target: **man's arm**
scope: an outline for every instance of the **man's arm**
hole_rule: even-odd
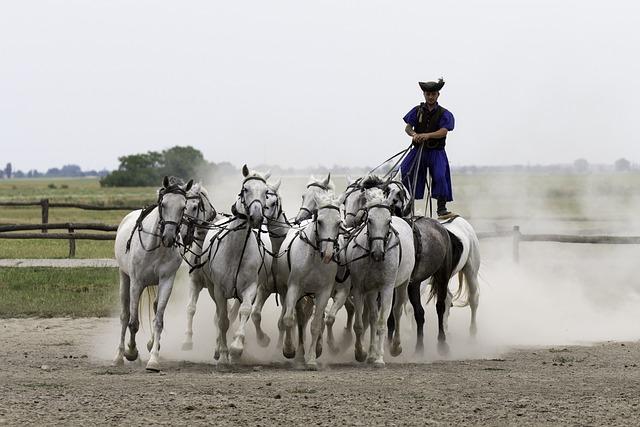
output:
[[[405,131],[409,136],[414,137],[417,133],[413,130],[413,126],[411,124],[407,124],[405,128]]]
[[[436,131],[428,133],[422,133],[418,134],[414,132],[413,141],[411,141],[415,144],[422,143],[432,138],[442,138],[446,136],[449,130],[445,128],[441,128]]]

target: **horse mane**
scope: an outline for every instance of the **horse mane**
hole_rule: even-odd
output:
[[[324,194],[320,193],[316,194],[316,200],[318,204],[318,206],[330,206],[339,207],[341,203],[340,204],[340,199],[330,192]]]
[[[373,205],[379,204],[383,204],[386,200],[382,189],[376,187],[365,190],[366,206],[367,208]]]
[[[371,174],[366,176],[361,180],[360,184],[361,188],[368,189],[382,186],[385,182],[382,178],[377,175],[373,174]]]
[[[248,175],[243,178],[246,179],[252,177],[260,178],[266,182],[270,175],[271,174],[266,173],[262,173],[255,170],[249,170],[249,171]]]
[[[312,175],[306,185],[308,186],[312,184],[323,185],[324,183],[324,179],[322,178],[317,179]],[[330,179],[328,184],[326,188],[327,188],[327,190],[333,191],[335,190],[335,186],[332,179]]]

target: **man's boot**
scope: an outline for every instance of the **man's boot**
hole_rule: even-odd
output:
[[[444,199],[437,199],[437,213],[438,217],[444,217],[451,214],[452,213],[448,211],[446,207],[446,200]]]

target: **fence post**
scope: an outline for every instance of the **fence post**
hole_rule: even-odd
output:
[[[520,262],[519,261],[519,245],[521,237],[520,229],[518,225],[514,225],[513,228],[513,243],[512,247],[513,253],[513,261],[516,263]]]
[[[48,224],[49,208],[49,199],[41,199],[40,204],[41,204],[42,216],[42,224]],[[42,233],[47,233],[47,230],[44,226],[42,229]]]
[[[76,249],[76,241],[74,238],[70,238],[69,241],[69,258],[73,258],[75,257]],[[69,223],[68,226],[68,231],[71,236],[74,232],[73,224]]]

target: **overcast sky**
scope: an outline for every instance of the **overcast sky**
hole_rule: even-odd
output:
[[[345,1],[138,1],[94,0],[34,1],[0,1],[0,162],[13,161],[14,169],[47,168],[75,162],[85,168],[116,168],[118,156],[188,144],[200,149],[209,161],[240,163],[277,163],[287,166],[373,165],[405,147],[410,141],[403,131],[402,116],[423,98],[416,81],[445,77],[440,103],[454,113],[457,128],[447,138],[447,151],[452,165],[572,162],[581,156],[594,163],[610,163],[621,157],[640,162],[640,3],[635,1]]]

